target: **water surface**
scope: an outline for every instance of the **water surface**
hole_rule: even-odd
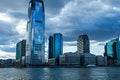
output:
[[[96,68],[0,68],[0,80],[120,80],[120,67],[98,67]]]

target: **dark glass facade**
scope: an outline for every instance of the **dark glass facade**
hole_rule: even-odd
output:
[[[16,60],[22,61],[21,60],[24,55],[25,57],[26,51],[26,40],[21,40],[23,41],[18,42],[16,46]]]
[[[21,52],[20,54],[21,49],[20,51],[21,48],[21,45],[19,41],[16,45],[16,60],[19,60],[20,62]]]
[[[23,56],[25,57],[26,53],[26,40],[22,40],[20,43],[21,45],[21,50],[20,48],[21,52],[20,50],[21,57],[21,61]]]
[[[78,37],[77,44],[77,49],[78,53],[90,53],[90,47],[88,46],[90,46],[89,42],[89,38],[88,38],[87,34],[83,34],[85,35],[81,35]]]
[[[51,36],[50,35],[49,40],[48,53],[49,54],[48,57],[49,59],[54,57],[53,50],[53,36]]]
[[[27,30],[27,40],[26,47],[27,45],[26,49],[27,53],[26,51],[26,62],[27,64],[36,65],[43,64],[45,61],[45,21],[44,8],[44,4],[42,0],[31,0],[29,4],[28,13],[29,21],[28,19]]]
[[[120,41],[116,43],[116,51],[117,55],[116,53],[117,60],[120,60]]]
[[[61,56],[63,53],[63,38],[62,34],[58,33],[55,33],[54,36],[54,46],[53,50],[54,54],[54,58],[58,58],[60,54]]]
[[[117,39],[114,39],[110,41],[106,44],[106,52],[105,52],[109,60],[110,59],[116,59],[117,57],[116,48],[117,50],[116,43],[119,42],[119,38],[115,38]]]

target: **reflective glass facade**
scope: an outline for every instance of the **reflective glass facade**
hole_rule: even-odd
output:
[[[27,50],[26,57],[27,64],[34,64],[32,65],[36,64],[35,65],[39,64],[43,64],[45,61],[45,34],[44,36],[45,32],[45,20],[44,9],[44,5],[42,0],[31,0],[29,4],[28,13],[29,21],[28,19],[27,32],[27,40],[26,47],[27,45],[26,52]]]
[[[16,60],[19,60],[20,62],[21,53],[20,55],[20,50],[21,46],[19,41],[16,46]]]
[[[49,58],[54,58],[53,49],[53,36],[50,36],[49,38],[49,42],[48,53],[49,53],[48,58],[51,59]]]
[[[116,59],[116,55],[117,57],[116,52],[116,43],[120,41],[119,40],[117,37],[116,39],[114,39],[110,41],[106,44],[106,53],[107,57],[111,58]]]
[[[113,42],[109,42],[107,46],[107,55],[108,57],[112,57],[113,59],[114,55],[114,47],[113,49],[114,45],[113,47]]]
[[[117,60],[120,60],[120,41],[116,43],[116,50],[117,56]]]
[[[25,58],[26,50],[26,40],[23,40],[19,43],[21,43],[21,50],[20,48],[21,52],[20,50],[21,54],[20,52],[21,56],[21,60],[24,55]]]
[[[18,42],[16,46],[16,60],[20,60],[19,61],[21,60],[24,55],[25,57],[26,49],[26,40],[21,40],[23,41]]]
[[[82,34],[84,35],[80,35],[78,38],[77,43],[77,49],[78,53],[90,53],[90,47],[89,49],[90,44],[89,43],[89,39],[87,34]]]
[[[58,58],[58,56],[63,54],[63,38],[62,34],[58,33],[54,34],[54,49],[53,47],[54,54],[54,58]]]

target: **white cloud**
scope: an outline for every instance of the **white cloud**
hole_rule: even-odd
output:
[[[96,55],[103,55],[104,51],[104,46],[97,45],[91,44],[90,47],[90,52]]]
[[[120,7],[113,7],[113,10],[118,11],[120,12]]]
[[[0,13],[0,21],[7,22],[7,23],[11,23],[15,22],[15,18],[11,17],[9,14],[5,13]]]
[[[2,51],[0,49],[0,59],[15,59],[15,53]]]
[[[23,19],[19,20],[16,26],[16,29],[19,34],[25,36],[26,35],[26,31],[27,21],[25,20],[21,20]]]
[[[96,55],[103,55],[104,51],[105,53],[104,49],[104,45],[105,45],[107,41],[103,42],[99,42],[94,40],[90,40],[90,52]]]
[[[76,52],[77,50],[77,46],[63,46],[63,53],[70,52]]]

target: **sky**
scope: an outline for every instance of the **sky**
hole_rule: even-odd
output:
[[[45,26],[46,32],[45,30],[46,42],[46,51],[47,53],[48,43],[48,37],[54,33],[61,33],[63,34],[64,42],[64,52],[75,52],[77,49],[77,40],[78,36],[82,34],[86,34],[89,36],[90,42],[90,49],[91,53],[98,55],[103,55],[104,51],[104,47],[105,43],[111,39],[116,38],[120,32],[120,0],[44,0],[45,8]],[[26,26],[28,18],[27,13],[28,15],[28,4],[29,0],[1,0],[0,5],[0,58],[5,59],[10,58],[14,58],[15,60],[16,43],[24,39],[26,39]]]

